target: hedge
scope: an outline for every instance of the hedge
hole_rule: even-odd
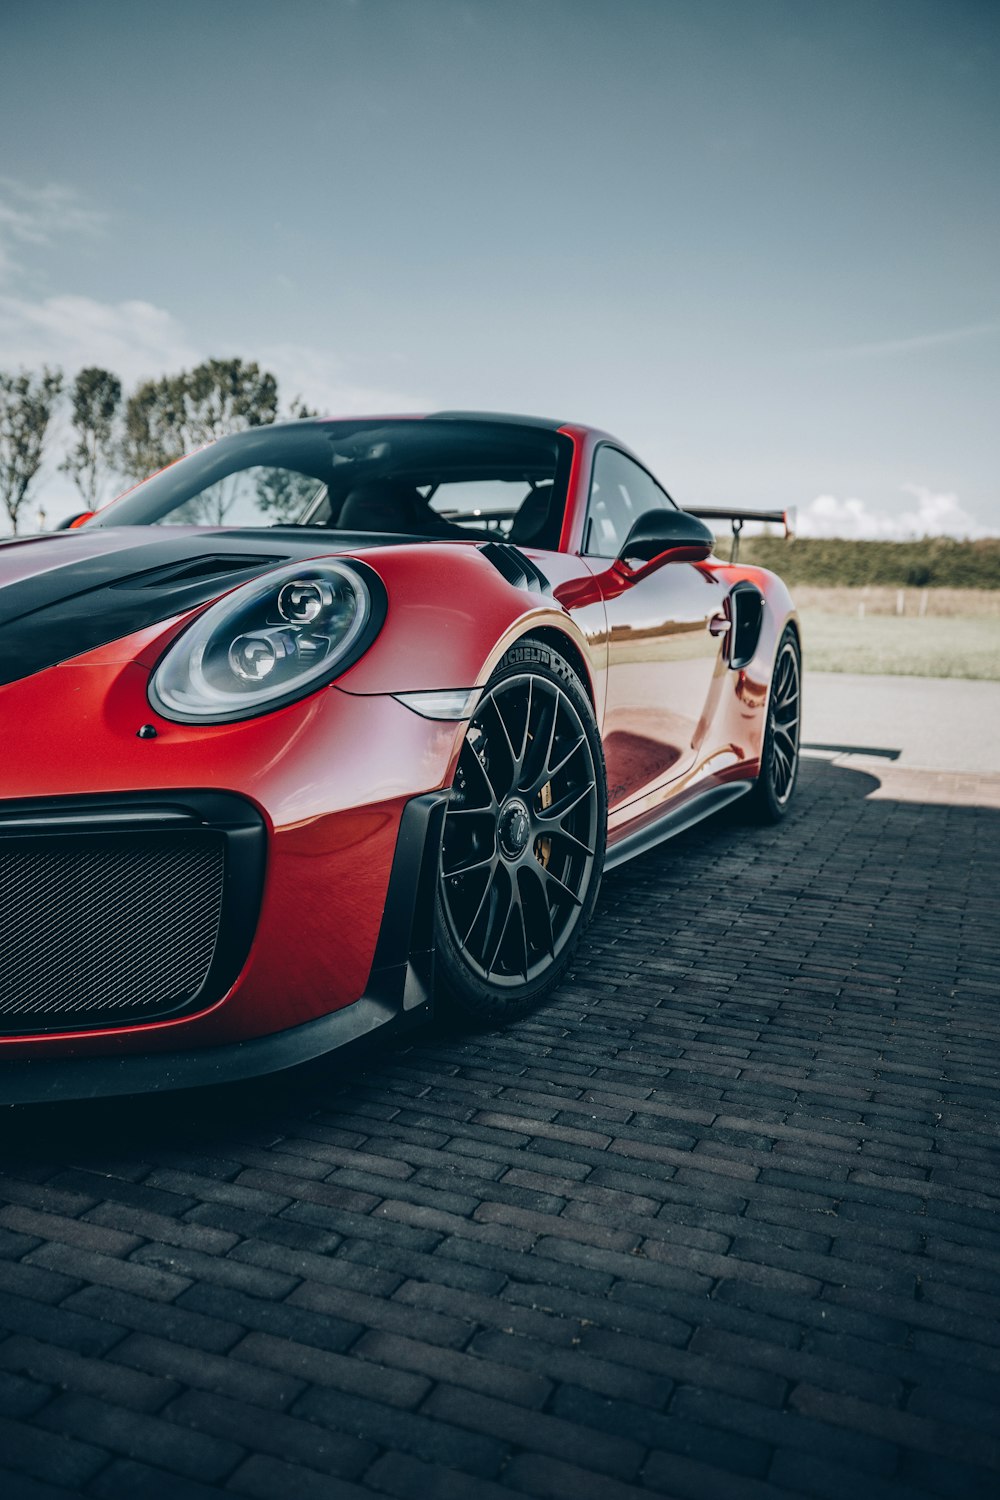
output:
[[[910,542],[860,541],[841,539],[799,538],[786,539],[763,536],[742,539],[740,560],[764,566],[780,574],[788,583],[833,586],[888,585],[898,587],[1000,588],[1000,537],[964,542],[938,536]],[[719,555],[729,557],[728,542],[720,536]]]

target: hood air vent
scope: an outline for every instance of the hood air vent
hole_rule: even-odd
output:
[[[538,593],[550,592],[550,581],[531,560],[516,547],[509,543],[489,542],[481,545],[478,549],[507,580],[515,587]]]

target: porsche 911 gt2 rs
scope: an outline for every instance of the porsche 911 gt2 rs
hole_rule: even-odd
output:
[[[766,820],[784,817],[795,790],[799,739],[800,633],[788,591],[773,573],[717,559],[706,521],[679,509],[646,468],[611,436],[574,424],[457,412],[421,417],[299,421],[236,433],[176,463],[70,529],[0,544],[0,696],[4,749],[0,786],[0,1099],[39,1100],[163,1089],[251,1076],[303,1061],[438,1003],[488,1024],[519,1015],[545,998],[564,976],[606,870],[740,797]]]

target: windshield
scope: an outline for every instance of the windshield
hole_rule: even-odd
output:
[[[100,512],[89,525],[195,525],[232,527],[311,526],[341,532],[390,534],[461,539],[502,539],[552,549],[558,547],[571,455],[571,439],[549,429],[496,421],[428,418],[330,422],[304,421],[252,429],[227,437],[155,475]]]

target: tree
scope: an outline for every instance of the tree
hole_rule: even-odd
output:
[[[184,418],[185,406],[184,384],[186,377],[182,375],[146,381],[137,388],[126,402],[122,438],[119,453],[119,464],[124,474],[137,482],[181,457],[187,449],[196,445],[187,441]]]
[[[257,363],[234,360],[210,359],[189,371],[142,384],[126,403],[121,461],[124,471],[137,480],[145,477],[190,451],[237,430],[273,422],[277,414],[277,380],[270,372],[262,371]],[[235,485],[223,480],[212,486],[189,519],[206,524],[222,524],[235,496]]]
[[[292,401],[289,408],[289,415],[292,419],[303,420],[314,418],[319,415],[318,409],[312,409],[307,404],[300,396],[296,396]]]
[[[115,419],[120,408],[122,389],[120,380],[110,372],[97,367],[88,367],[78,372],[71,391],[72,419],[76,437],[74,445],[60,467],[73,478],[88,509],[96,509],[101,500],[106,480],[115,467]]]
[[[313,476],[283,468],[267,468],[262,471],[257,481],[257,502],[260,510],[273,516],[276,523],[296,522],[321,487],[318,480]],[[318,412],[309,408],[302,398],[296,396],[291,403],[288,414],[292,419],[305,420],[317,416]]]
[[[308,505],[322,491],[322,485],[316,477],[284,468],[266,468],[261,471],[256,483],[256,497],[259,510],[271,515],[276,523],[290,523],[298,520]]]
[[[277,414],[277,380],[268,372],[262,372],[256,362],[244,363],[238,359],[223,360],[211,359],[181,377],[185,383],[185,425],[193,445],[208,443],[233,431],[273,422]]]
[[[62,389],[62,371],[45,367],[37,378],[25,372],[16,375],[0,371],[0,500],[6,510],[13,534],[17,534],[19,515],[44,457],[45,442],[55,403]]]

